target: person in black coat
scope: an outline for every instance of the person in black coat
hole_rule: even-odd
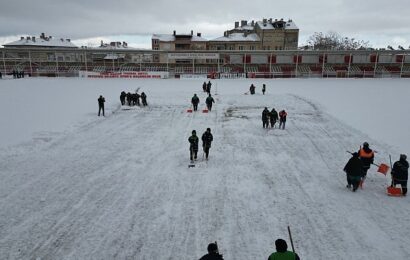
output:
[[[402,192],[403,196],[406,196],[407,191],[407,187],[408,175],[409,164],[406,159],[408,158],[405,154],[401,154],[400,157],[399,161],[396,161],[393,166],[393,168],[391,172],[392,176],[392,185],[390,186],[394,187],[398,184],[400,184],[402,188]]]
[[[206,159],[208,159],[209,151],[210,147],[211,149],[211,144],[213,140],[213,135],[211,134],[211,130],[212,129],[208,128],[207,129],[203,134],[201,139],[202,139],[203,144],[203,148],[205,155]]]
[[[192,161],[197,159],[198,147],[199,139],[197,135],[196,134],[196,130],[194,130],[193,129],[192,134],[188,139],[188,140],[190,144],[190,160]]]
[[[203,92],[206,92],[207,90],[207,84],[205,81],[202,86],[203,90]]]
[[[347,176],[347,183],[348,183],[346,187],[349,188],[353,187],[352,191],[355,192],[357,189],[359,185],[361,178],[363,175],[363,164],[359,157],[358,153],[357,152],[353,153],[352,152],[352,157],[350,158],[348,162],[345,166],[343,170],[346,172]]]
[[[206,101],[206,105],[209,111],[213,110],[212,109],[212,103],[216,103],[215,102],[212,96],[211,95],[210,93],[208,97],[207,96],[205,103]]]
[[[262,116],[263,128],[268,128],[269,124],[269,115],[270,113],[267,107],[266,106],[262,113]]]
[[[140,96],[141,96],[141,101],[143,106],[147,106],[147,97],[145,93],[143,91]]]
[[[126,94],[123,90],[120,95],[120,97],[121,105],[125,105],[125,102]]]
[[[99,110],[98,111],[98,116],[100,116],[100,112],[102,111],[102,115],[105,116],[104,106],[105,100],[105,99],[101,94],[100,97],[98,99]]]
[[[129,91],[126,95],[128,106],[131,106],[132,102],[132,95]]]
[[[197,111],[197,108],[200,101],[197,95],[195,93],[191,100],[191,102],[193,106],[193,110],[196,111]]]
[[[209,94],[211,93],[211,88],[212,84],[209,80],[207,84],[206,92]]]
[[[216,243],[210,243],[207,248],[208,254],[205,255],[200,258],[199,260],[223,260],[223,256],[218,252],[218,247]]]
[[[255,86],[252,84],[251,83],[250,89],[250,93],[251,95],[255,94]]]
[[[276,108],[272,108],[272,109],[269,116],[271,125],[271,129],[272,127],[273,129],[278,119],[278,112],[274,109]]]

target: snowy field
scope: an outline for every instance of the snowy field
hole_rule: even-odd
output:
[[[216,240],[225,259],[266,259],[274,249],[274,241],[280,237],[288,241],[287,226],[291,226],[296,250],[302,259],[410,259],[408,228],[410,224],[409,198],[394,198],[384,195],[390,178],[376,172],[376,166],[370,169],[364,188],[355,193],[346,189],[345,175],[342,169],[350,156],[345,152],[357,150],[365,140],[377,151],[375,163],[388,163],[389,153],[396,161],[400,153],[409,154],[410,148],[410,101],[410,81],[397,79],[328,79],[240,80],[214,80],[212,89],[216,102],[211,113],[185,113],[194,92],[201,98],[200,109],[204,108],[203,81],[185,80],[138,80],[26,79],[0,81],[0,259],[197,259],[205,253],[207,244]],[[202,161],[202,150],[195,168],[188,169],[189,155],[187,139],[194,128],[201,135],[209,126],[214,136],[209,162]],[[260,115],[265,106],[288,111],[287,130],[263,129]],[[121,90],[132,92],[139,88],[147,94],[149,107],[123,110],[118,102]],[[106,97],[106,117],[97,117],[97,99],[100,94]],[[257,86],[257,95],[244,95],[252,82]],[[261,95],[261,83],[267,84],[267,95]]]

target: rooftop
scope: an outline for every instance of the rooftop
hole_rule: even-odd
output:
[[[58,38],[56,38],[52,36],[47,36],[46,37],[44,33],[42,33],[39,38],[37,38],[33,36],[21,37],[20,40],[9,43],[2,45],[5,47],[16,47],[23,46],[42,47],[55,47],[74,48],[78,48],[77,46],[72,43],[70,39]]]

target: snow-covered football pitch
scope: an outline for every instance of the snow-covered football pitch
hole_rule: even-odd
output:
[[[346,188],[346,176],[342,170],[350,155],[345,151],[356,151],[365,140],[377,151],[375,163],[389,163],[389,153],[396,161],[400,153],[410,153],[409,81],[397,79],[362,79],[212,80],[212,94],[216,102],[211,113],[202,113],[206,96],[202,91],[202,80],[138,80],[26,79],[0,81],[0,259],[197,259],[205,253],[208,243],[217,241],[224,258],[237,260],[266,259],[273,250],[276,238],[288,239],[287,226],[291,228],[296,252],[304,259],[410,259],[410,204],[407,197],[389,197],[384,193],[391,177],[377,173],[377,167],[371,168],[363,188],[354,193]],[[208,161],[203,161],[202,149],[195,168],[188,168],[189,158],[188,138],[194,128],[200,136],[209,126],[214,137]],[[286,130],[262,128],[261,114],[264,107],[288,111]],[[120,107],[120,91],[132,92],[139,88],[147,94],[149,106],[127,110]],[[97,99],[100,94],[106,98],[106,117],[97,117]],[[200,112],[187,113],[194,92],[200,97]],[[251,83],[256,84],[256,95],[245,95]],[[260,92],[263,82],[268,88],[265,96]]]

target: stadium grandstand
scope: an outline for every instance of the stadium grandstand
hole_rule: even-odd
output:
[[[63,77],[91,77],[158,78],[179,78],[183,77],[198,78],[256,78],[335,77],[365,78],[374,77],[410,77],[410,50],[370,50],[320,51],[289,49],[253,49],[209,48],[209,43],[198,32],[195,36],[192,31],[188,34],[154,35],[151,40],[159,47],[151,50],[144,50],[131,48],[124,42],[116,42],[108,44],[101,42],[100,46],[95,48],[77,47],[67,38],[56,38],[42,34],[38,39],[34,37],[23,37],[19,40],[5,45],[0,50],[0,71],[5,75],[12,75],[13,71],[23,72],[27,75],[34,76]],[[249,24],[243,20],[241,27],[235,22],[235,28],[227,33],[224,37],[241,32],[245,34],[262,23],[254,22]],[[162,49],[164,42],[169,44],[170,49],[166,50]],[[267,24],[276,22],[269,18]],[[296,28],[292,21],[289,27]],[[288,22],[282,22],[283,26],[287,26]]]

